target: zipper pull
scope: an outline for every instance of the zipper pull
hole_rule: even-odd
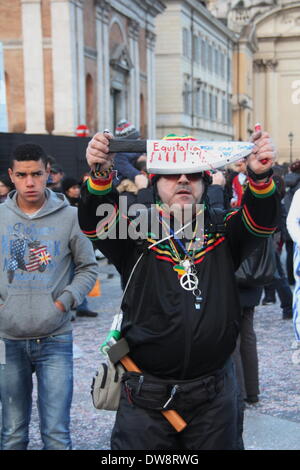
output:
[[[138,386],[136,394],[139,395],[141,390],[142,385],[144,381],[144,377],[142,374],[139,378]]]
[[[172,388],[170,397],[164,405],[163,408],[165,409],[172,400],[173,400],[174,396],[176,393],[179,387],[180,386],[176,385]]]

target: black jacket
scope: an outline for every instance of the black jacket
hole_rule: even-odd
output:
[[[240,303],[242,308],[249,307],[255,307],[260,303],[260,299],[262,294],[262,287],[243,287],[238,285],[239,297]],[[224,190],[221,185],[210,185],[207,192],[209,203],[210,209],[225,210],[226,206]]]
[[[114,161],[114,168],[117,173],[117,177],[114,182],[116,186],[120,184],[123,179],[127,178],[134,181],[135,176],[139,175],[140,171],[134,166],[138,158],[142,154],[138,153],[116,153]]]
[[[240,310],[239,298],[234,273],[240,263],[261,240],[261,235],[271,234],[275,228],[279,201],[276,191],[268,197],[258,198],[248,189],[245,194],[244,210],[230,212],[226,221],[226,233],[214,233],[209,212],[205,214],[206,241],[203,247],[195,255],[195,263],[202,299],[200,311],[195,307],[195,298],[192,292],[183,289],[173,268],[176,263],[169,242],[165,241],[149,249],[153,241],[150,237],[146,240],[118,239],[97,239],[96,231],[100,237],[105,237],[105,227],[112,233],[124,220],[118,211],[118,192],[112,191],[103,196],[97,196],[89,193],[85,186],[79,208],[79,222],[83,231],[114,264],[126,282],[140,254],[144,253],[134,272],[122,304],[124,315],[122,326],[122,335],[126,337],[130,347],[130,356],[142,370],[159,377],[181,379],[195,378],[221,367],[233,352],[239,330]],[[96,214],[99,203],[113,203],[114,211],[105,220]]]

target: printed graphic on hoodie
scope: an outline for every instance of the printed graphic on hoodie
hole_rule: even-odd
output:
[[[21,237],[15,234],[13,235],[17,238],[10,243],[10,257],[8,261],[7,271],[8,281],[11,285],[13,281],[15,272],[18,268],[23,271],[32,272],[36,271],[40,272],[44,272],[52,259],[46,245],[41,245],[40,241],[29,239],[23,236]]]

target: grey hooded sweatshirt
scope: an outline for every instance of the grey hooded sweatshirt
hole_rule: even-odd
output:
[[[16,191],[12,191],[4,203],[0,205],[0,238],[1,242],[0,267],[0,338],[19,339],[31,339],[66,333],[72,330],[70,310],[80,304],[94,285],[98,272],[98,268],[91,242],[83,235],[79,227],[77,217],[77,208],[71,207],[64,195],[46,189],[46,201],[42,208],[33,216],[29,216],[20,210],[16,202]],[[66,312],[62,312],[53,303],[59,299],[65,307]]]

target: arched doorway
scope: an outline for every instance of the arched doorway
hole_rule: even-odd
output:
[[[111,86],[110,91],[110,106],[111,128],[115,129],[117,122],[121,119],[129,119],[129,91],[130,71],[133,66],[130,56],[125,37],[120,25],[116,22],[114,22],[111,27],[110,32],[110,82]]]
[[[111,87],[111,116],[113,128],[115,128],[115,124],[121,119],[128,118],[129,110],[129,104],[128,100],[129,96],[129,73],[132,65],[126,45],[120,44],[115,46],[111,53],[110,65]]]

